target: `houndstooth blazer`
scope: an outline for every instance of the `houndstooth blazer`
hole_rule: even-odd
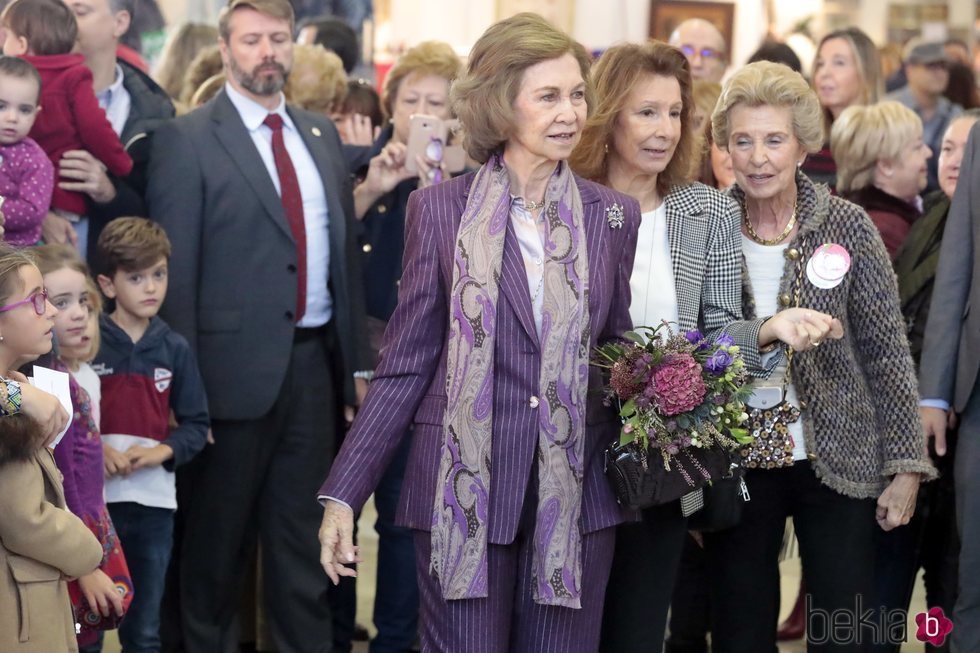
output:
[[[740,347],[748,368],[761,368],[758,350],[758,333],[763,320],[742,321],[742,294],[741,212],[736,202],[730,197],[701,183],[673,187],[665,197],[667,228],[678,306],[680,332],[699,328],[710,338],[722,332],[729,333]],[[650,256],[656,253],[637,251],[636,257]]]

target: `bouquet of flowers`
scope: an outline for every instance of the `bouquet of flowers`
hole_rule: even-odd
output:
[[[640,327],[624,335],[624,340],[611,342],[597,348],[593,364],[608,370],[609,378],[605,391],[607,405],[618,404],[622,425],[619,441],[612,443],[606,453],[606,468],[621,503],[632,508],[643,508],[668,502],[697,491],[714,479],[730,471],[731,451],[752,442],[752,436],[741,425],[748,419],[744,402],[751,393],[746,384],[748,377],[738,348],[728,334],[721,334],[711,343],[697,329],[677,336],[665,322],[658,327]]]

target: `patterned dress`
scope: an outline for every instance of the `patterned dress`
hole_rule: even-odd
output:
[[[99,568],[111,578],[122,596],[133,593],[119,541],[104,501],[104,474],[103,453],[99,427],[94,415],[92,398],[60,360],[48,361],[50,368],[70,374],[69,387],[74,413],[68,431],[54,451],[55,461],[62,474],[67,508],[87,525],[103,546],[103,558]],[[83,627],[78,639],[80,647],[95,643],[101,628],[94,628],[101,620],[95,618],[96,612],[84,608],[84,598],[79,601],[74,598],[79,592],[72,591],[76,621]]]

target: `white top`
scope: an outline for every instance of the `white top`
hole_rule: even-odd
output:
[[[85,390],[89,396],[91,403],[91,414],[95,424],[100,426],[101,422],[101,412],[100,408],[101,398],[101,382],[99,377],[89,363],[82,362],[79,366],[78,370],[72,373],[72,374],[79,386]]]
[[[526,210],[522,198],[512,196],[511,209],[511,221],[520,246],[527,276],[529,295],[538,336],[540,340],[541,333],[544,290],[543,286],[544,244],[546,233],[543,208],[536,220],[532,213]]]
[[[286,109],[284,96],[280,96],[279,106],[272,112],[238,92],[226,82],[225,91],[244,123],[275,187],[277,193],[281,195],[280,183],[272,148],[272,130],[262,123],[270,112],[282,116],[284,143],[296,173],[303,202],[307,257],[307,291],[305,315],[296,326],[311,328],[325,325],[332,317],[332,301],[328,289],[329,267],[329,218],[323,182],[313,158]]]
[[[677,334],[679,317],[677,297],[668,237],[665,202],[656,209],[642,214],[637,239],[635,258],[630,280],[631,296],[630,313],[634,327],[643,326],[657,327],[665,320],[671,323],[671,329]]]
[[[742,249],[746,262],[756,307],[756,315],[761,317],[775,314],[779,311],[778,300],[780,285],[785,264],[784,253],[789,243],[772,246],[761,245],[742,234]],[[789,432],[793,442],[793,461],[799,461],[807,458],[801,419],[789,424]],[[768,382],[756,382],[762,385],[782,384],[786,371],[786,363],[784,357],[782,362],[777,366],[769,378]],[[800,404],[796,389],[789,378],[785,399],[798,408]]]

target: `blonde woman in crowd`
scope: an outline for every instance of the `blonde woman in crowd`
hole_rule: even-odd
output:
[[[831,127],[838,116],[849,106],[875,104],[884,92],[883,79],[875,45],[865,33],[856,27],[850,27],[829,33],[820,40],[813,66],[812,84],[822,107],[826,134],[828,139]],[[801,170],[815,183],[825,183],[833,188],[836,180],[836,165],[827,140],[819,151],[809,154]]]
[[[187,69],[183,78],[182,88],[177,103],[186,111],[194,107],[192,100],[196,92],[211,78],[216,75],[223,74],[223,64],[218,44],[202,49],[194,58]]]
[[[347,92],[347,79],[340,58],[334,53],[327,50],[321,46],[296,44],[293,50],[293,66],[284,89],[287,102],[303,109],[331,117],[334,111],[342,104]]]
[[[808,153],[819,149],[823,141],[822,106],[803,77],[782,65],[759,61],[740,69],[727,83],[712,118],[715,140],[731,152],[737,183],[728,191],[742,209],[742,244],[747,270],[743,309],[746,318],[775,314],[799,303],[837,317],[843,339],[812,338],[802,346],[777,353],[779,365],[767,380],[754,383],[756,395],[775,394],[777,400],[748,453],[747,487],[752,500],[745,503],[741,523],[727,531],[705,534],[712,591],[712,648],[717,653],[756,653],[775,650],[779,588],[778,560],[787,517],[792,517],[800,547],[811,610],[854,609],[855,596],[871,596],[875,526],[888,531],[910,522],[921,477],[932,478],[936,472],[927,458],[917,410],[917,379],[909,350],[891,263],[873,223],[863,211],[810,181],[799,169]],[[825,633],[808,632],[810,651],[854,652],[863,650],[857,629],[825,645]]]
[[[697,177],[699,181],[711,187],[723,190],[732,185],[735,180],[729,153],[715,145],[712,135],[710,119],[722,89],[721,85],[717,83],[695,80],[693,87],[693,95],[696,108],[695,117],[695,128],[701,132],[702,142],[701,158]]]
[[[154,76],[157,82],[174,101],[180,99],[185,75],[198,53],[210,46],[217,46],[218,32],[216,26],[197,23],[185,23],[172,31],[165,44]]]
[[[865,209],[878,229],[891,258],[895,258],[913,224],[922,214],[922,201],[920,195],[927,183],[927,161],[934,155],[923,139],[922,121],[912,110],[895,101],[886,101],[874,105],[850,107],[841,114],[831,130],[831,150],[838,167],[837,189],[840,195]]]

